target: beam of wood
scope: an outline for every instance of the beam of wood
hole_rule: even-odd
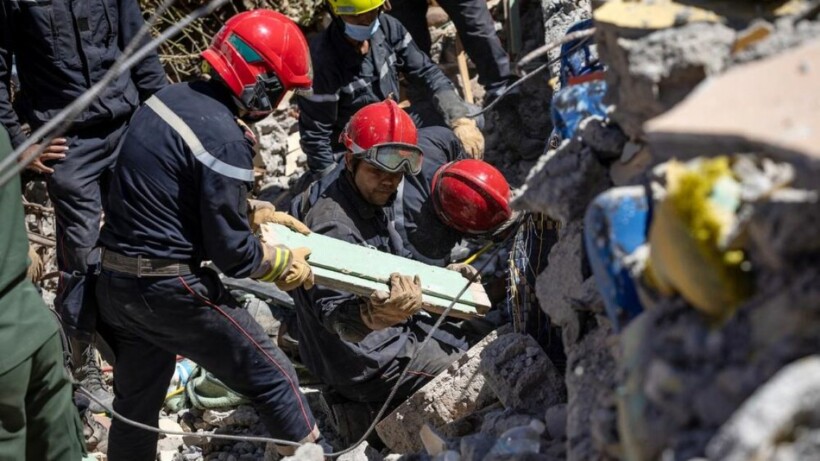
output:
[[[463,45],[460,38],[456,36],[456,45],[457,61],[459,72],[461,78],[464,95],[464,100],[469,104],[473,104],[474,100],[466,55]]]
[[[313,270],[317,284],[353,293],[360,296],[367,296],[375,290],[389,291],[389,278],[391,273],[396,272],[406,275],[419,275],[422,286],[424,309],[436,313],[442,313],[450,304],[467,282],[459,273],[339,240],[315,233],[306,236],[291,231],[283,226],[268,223],[262,225],[262,234],[266,242],[272,244],[282,244],[291,248],[307,247],[312,250],[309,262]],[[456,302],[450,315],[463,318],[483,315],[490,309],[490,301],[481,285],[474,282]]]
[[[29,241],[41,245],[51,247],[56,247],[56,241],[52,239],[43,236],[29,231],[28,236]]]

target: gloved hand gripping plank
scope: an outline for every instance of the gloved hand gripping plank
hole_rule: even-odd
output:
[[[314,273],[316,284],[350,292],[367,298],[375,290],[391,291],[388,285],[391,273],[397,272],[410,275],[418,275],[421,281],[423,298],[423,308],[434,313],[442,313],[466,284],[466,279],[458,272],[382,252],[315,233],[303,235],[277,224],[267,223],[261,225],[261,232],[265,241],[271,244],[282,244],[290,248],[307,247],[312,250],[309,263]],[[480,283],[472,283],[454,306],[449,315],[461,318],[482,316],[490,309],[490,301]]]

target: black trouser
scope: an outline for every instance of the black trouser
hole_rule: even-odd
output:
[[[48,176],[47,184],[49,195],[55,210],[57,242],[57,265],[61,272],[85,272],[87,256],[96,243],[99,233],[103,202],[103,195],[110,171],[113,167],[116,160],[116,148],[127,126],[125,119],[96,126],[75,131],[65,136],[68,141],[68,150],[64,159],[58,161],[53,164],[54,173]]]
[[[485,0],[438,0],[439,4],[446,12],[455,25],[466,52],[470,57],[477,69],[479,83],[489,91],[503,86],[511,77],[509,59],[495,30],[494,22],[490,14]],[[426,18],[427,0],[392,0],[389,14],[398,19],[406,28],[420,49],[429,55],[431,47],[431,38]]]
[[[72,388],[63,365],[63,350],[59,335],[55,333],[36,351],[26,360],[0,375],[0,460],[79,460],[83,455],[82,425],[77,410],[72,403]]]
[[[315,431],[315,421],[305,398],[300,392],[295,371],[286,357],[270,340],[262,328],[231,296],[213,271],[203,268],[195,274],[175,277],[140,278],[106,270],[102,271],[97,284],[97,295],[103,327],[116,358],[114,377],[114,409],[129,418],[155,427],[175,366],[175,355],[179,354],[191,359],[209,371],[233,390],[249,397],[272,437],[301,442]],[[157,435],[124,424],[115,420],[110,428],[108,458],[112,460],[153,460],[156,454]]]

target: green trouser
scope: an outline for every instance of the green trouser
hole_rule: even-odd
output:
[[[78,461],[84,457],[84,446],[81,423],[78,412],[72,401],[72,388],[63,366],[62,345],[58,334],[54,334],[31,356],[18,365],[0,375],[0,443],[0,461],[37,460],[65,460]]]

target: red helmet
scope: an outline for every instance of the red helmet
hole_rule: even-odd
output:
[[[391,99],[382,102],[370,104],[362,108],[352,116],[340,136],[340,141],[357,158],[361,158],[383,170],[393,172],[403,171],[414,175],[420,173],[423,160],[423,155],[417,144],[417,130],[412,118]]]
[[[509,185],[501,172],[489,164],[476,159],[466,159],[445,164],[438,169],[433,177],[432,188],[433,204],[439,218],[447,225],[463,233],[478,234],[485,233],[493,230],[511,218],[509,203],[510,192]]]
[[[305,38],[298,26],[286,16],[272,10],[261,9],[240,13],[230,18],[215,36],[209,48],[202,53],[203,57],[229,88],[244,109],[252,116],[260,118],[274,111],[288,90],[309,91],[312,83],[312,70],[309,49]]]

